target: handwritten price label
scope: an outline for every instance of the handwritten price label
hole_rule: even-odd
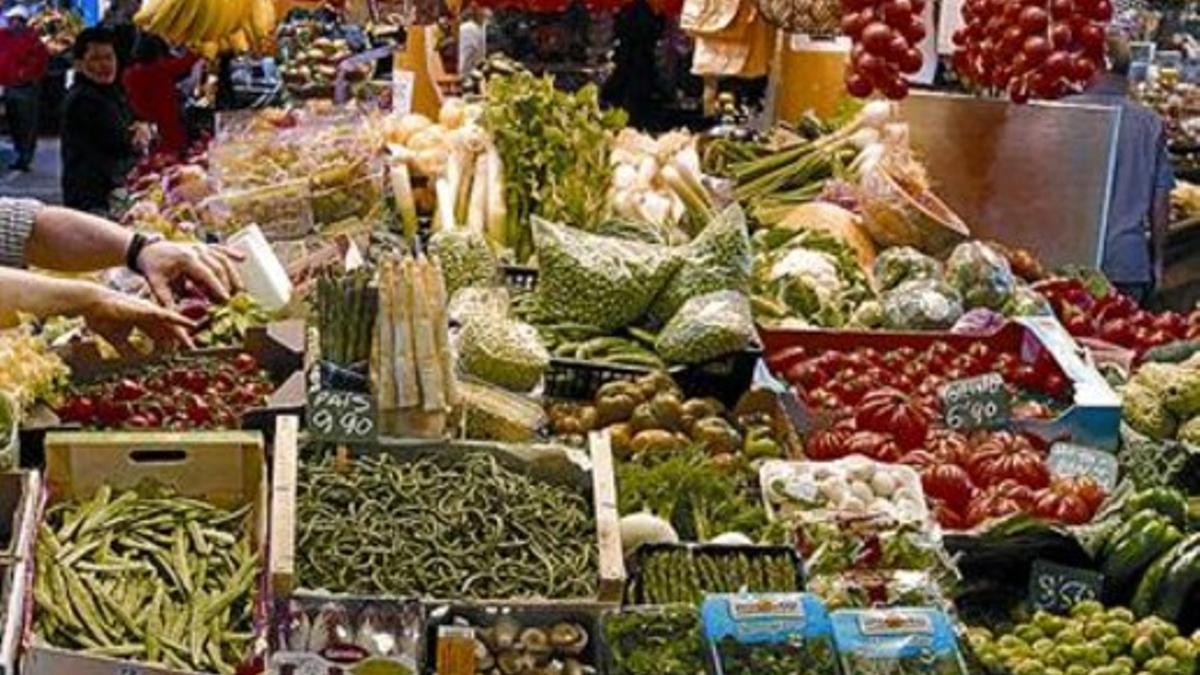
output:
[[[1030,578],[1029,601],[1035,608],[1057,613],[1067,613],[1074,605],[1086,600],[1098,600],[1102,594],[1104,579],[1102,574],[1089,570],[1053,563],[1039,559],[1033,562]]]
[[[1052,445],[1047,465],[1053,475],[1065,477],[1086,476],[1091,478],[1107,491],[1111,491],[1116,486],[1119,472],[1118,460],[1113,454],[1066,442],[1059,442]]]
[[[308,429],[315,439],[322,441],[351,444],[362,443],[374,441],[377,435],[377,411],[375,402],[372,396],[366,394],[332,390],[321,390],[310,393],[308,405]]]
[[[954,430],[965,430],[1003,426],[1008,423],[1011,417],[1011,402],[1002,377],[994,373],[975,377],[953,381],[943,386],[940,393],[946,426]]]

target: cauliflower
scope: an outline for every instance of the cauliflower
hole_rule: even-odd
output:
[[[1179,428],[1177,437],[1179,441],[1189,445],[1200,446],[1200,415],[1196,415]]]
[[[1177,367],[1175,375],[1165,389],[1163,397],[1166,408],[1180,419],[1190,419],[1200,414],[1200,370]]]
[[[1157,440],[1171,439],[1176,434],[1177,422],[1173,415],[1168,411],[1160,398],[1152,389],[1132,382],[1122,390],[1122,416],[1129,425],[1139,432]]]
[[[822,302],[827,302],[844,288],[838,269],[836,258],[827,253],[803,248],[796,248],[788,252],[772,266],[769,277],[771,281],[790,280],[804,280],[818,296]]]
[[[904,282],[884,294],[881,301],[884,323],[888,328],[904,330],[925,330],[948,329],[963,315],[963,307],[959,294],[947,284],[939,280],[925,279]]]

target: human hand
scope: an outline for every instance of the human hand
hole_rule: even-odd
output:
[[[142,299],[99,286],[92,286],[88,295],[82,302],[78,312],[85,320],[89,328],[101,336],[122,354],[130,354],[134,352],[129,340],[132,331],[135,327],[151,338],[157,346],[193,346],[188,330],[196,326],[193,322],[179,314]]]
[[[190,279],[218,300],[224,303],[243,286],[234,262],[244,260],[244,254],[227,247],[159,241],[147,245],[141,252],[137,261],[156,300],[165,307],[174,309],[174,298],[170,284],[177,279]]]

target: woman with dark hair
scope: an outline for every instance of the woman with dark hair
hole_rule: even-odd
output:
[[[177,81],[189,72],[199,58],[193,54],[173,56],[167,44],[159,37],[144,32],[140,37],[133,53],[133,63],[123,72],[122,81],[131,107],[139,119],[157,125],[159,136],[158,151],[177,155],[186,149],[188,141],[182,117]]]

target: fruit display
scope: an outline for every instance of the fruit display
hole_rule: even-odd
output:
[[[251,354],[242,353],[232,358],[213,357],[174,357],[141,369],[137,373],[119,372],[86,384],[72,386],[56,411],[62,422],[94,429],[161,429],[174,430],[239,428],[246,411],[266,405],[276,387]]]
[[[983,628],[971,628],[968,633],[968,640],[975,655],[988,673],[1011,673],[1015,675],[1053,675],[1077,671],[1100,675],[1116,675],[1120,673],[1153,673],[1185,675],[1194,671],[1200,638],[1181,636],[1175,625],[1156,616],[1137,620],[1133,612],[1123,607],[1106,608],[1096,601],[1085,601],[1075,605],[1066,617],[1040,611],[1004,634],[996,634]]]
[[[1034,288],[1048,299],[1065,328],[1074,336],[1097,339],[1133,350],[1138,357],[1155,348],[1165,346],[1178,341],[1200,340],[1200,309],[1187,314],[1170,311],[1156,314],[1140,308],[1133,299],[1106,285],[1099,287],[1082,279],[1068,277],[1048,280],[1035,284]]]
[[[845,81],[847,93],[858,98],[866,98],[876,91],[891,99],[902,99],[908,95],[908,83],[904,76],[918,73],[923,63],[923,55],[918,47],[928,33],[923,18],[925,0],[889,0],[877,2],[870,0],[842,0],[844,12],[840,30],[854,42]]]
[[[955,49],[953,64],[959,76],[976,88],[1008,96],[1013,102],[1022,103],[1032,99],[1055,99],[1083,90],[1104,62],[1105,26],[1113,17],[1114,9],[1109,0],[1050,0],[1038,2],[974,0],[961,6],[964,25],[953,34]]]
[[[175,45],[185,45],[196,50],[206,58],[213,59],[220,53],[257,51],[262,52],[274,35],[276,20],[276,9],[272,0],[203,0],[199,1],[181,0],[152,0],[142,4],[132,19],[142,29],[160,36]]]
[[[198,500],[179,497],[162,488],[143,494],[133,491],[117,492],[103,485],[91,499],[82,502],[62,501],[49,508],[37,539],[37,571],[33,591],[35,620],[33,628],[38,640],[65,649],[195,672],[231,673],[253,654],[255,595],[260,567],[259,552],[250,538],[250,505],[231,511]]]

